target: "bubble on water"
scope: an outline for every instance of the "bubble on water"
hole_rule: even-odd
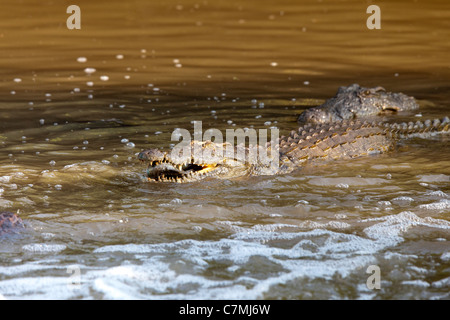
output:
[[[110,163],[110,161],[106,160],[102,160],[101,162],[105,165],[111,164]]]
[[[279,66],[278,65],[278,63],[276,62],[272,62],[269,64],[273,67]]]
[[[124,138],[122,140],[121,138],[121,143],[127,143],[130,141],[128,139]]]
[[[62,189],[62,185],[58,184],[57,184],[54,186],[56,190],[61,190]]]
[[[134,148],[135,146],[136,145],[132,142],[128,142],[127,144],[126,142],[126,147],[130,148]]]
[[[56,165],[56,161],[52,160],[48,163],[52,166],[55,166]]]
[[[303,83],[304,85],[308,85],[311,83],[308,81],[304,81]]]
[[[109,80],[109,76],[105,75],[101,75],[103,76],[100,76],[100,80],[104,81],[108,81]]]
[[[95,84],[91,81],[89,81],[85,83],[87,84],[85,85],[89,86],[93,86]]]
[[[81,92],[80,91],[80,88],[74,88],[73,91],[77,93]]]
[[[14,78],[13,81],[17,83],[23,82],[22,81],[22,79],[20,78]]]
[[[87,67],[89,68],[85,68],[84,71],[85,73],[90,74],[94,73],[97,71],[95,70],[97,69],[93,68]]]
[[[40,119],[39,122],[41,125],[44,125],[45,121],[45,119]]]
[[[77,60],[77,62],[82,63],[83,63],[87,62],[87,58],[85,57],[78,57]]]
[[[120,60],[124,58],[124,55],[120,54],[117,54],[116,57],[116,59]]]
[[[85,145],[89,144],[89,141],[88,140],[84,140],[83,143]]]
[[[130,76],[129,75],[125,75],[124,78],[125,80],[129,80],[130,78]]]
[[[156,131],[155,134],[156,135],[162,134],[162,132],[160,131]]]

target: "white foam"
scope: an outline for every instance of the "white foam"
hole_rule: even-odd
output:
[[[23,251],[27,251],[35,253],[54,253],[59,252],[65,249],[66,249],[66,245],[58,244],[54,244],[36,243],[32,243],[34,244],[29,244],[22,246]]]
[[[404,285],[414,286],[424,288],[430,287],[430,284],[428,282],[421,280],[408,280],[406,281],[402,281],[401,284]]]
[[[393,246],[403,241],[402,234],[412,227],[417,226],[425,226],[433,228],[446,229],[450,229],[450,222],[443,220],[431,218],[432,217],[421,218],[409,211],[405,211],[398,214],[377,218],[366,219],[365,221],[385,221],[364,229],[364,233],[371,238],[379,241],[376,242],[386,246]]]
[[[431,210],[438,210],[449,209],[450,207],[450,200],[446,199],[443,199],[438,202],[436,202],[428,204],[423,204],[419,206],[419,208]]]
[[[0,268],[0,276],[13,279],[0,281],[0,292],[7,298],[45,298],[56,299],[78,298],[140,299],[263,299],[273,288],[305,279],[331,279],[338,273],[342,278],[363,274],[369,265],[377,263],[380,254],[391,260],[398,254],[385,252],[388,248],[404,241],[403,234],[413,228],[423,226],[438,229],[450,229],[450,222],[428,217],[422,218],[411,212],[403,212],[393,215],[359,220],[365,227],[360,235],[345,233],[333,228],[345,228],[347,224],[335,225],[337,221],[333,221],[316,224],[311,221],[304,224],[259,224],[248,227],[243,223],[224,221],[216,224],[230,227],[233,233],[224,239],[206,241],[189,239],[171,242],[134,244],[108,245],[97,248],[89,255],[91,261],[93,256],[99,261],[110,261],[111,257],[116,257],[118,264],[99,267],[94,260],[94,267],[81,266],[81,283],[76,290],[67,290],[69,275],[63,276],[65,265],[58,267],[54,276],[51,269],[55,262],[49,260],[36,264],[25,263],[23,268],[8,266]],[[59,252],[64,246],[53,244],[34,244],[23,248],[33,252]],[[420,279],[405,279],[403,284],[421,288],[431,286]],[[431,287],[443,287],[448,281],[444,279],[440,282],[434,282]],[[225,272],[226,276],[216,276],[214,270]],[[446,260],[448,256],[442,255],[442,261]],[[417,274],[422,272],[418,269],[413,269]]]
[[[449,288],[450,286],[450,277],[445,278],[434,282],[430,285],[434,288]]]
[[[88,293],[87,289],[82,291],[76,287],[71,287],[78,290],[72,290],[67,277],[62,277],[42,276],[40,277],[26,277],[0,281],[0,290],[6,299],[73,299],[79,296],[86,296]]]
[[[446,252],[442,254],[440,258],[442,261],[446,262],[450,262],[450,252]]]

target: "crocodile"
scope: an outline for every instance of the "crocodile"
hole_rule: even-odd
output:
[[[396,93],[388,92],[382,87],[378,87],[370,88],[362,87],[357,84],[348,86],[339,88],[335,96],[329,99],[321,105],[316,107],[310,108],[301,113],[297,120],[300,124],[309,123],[329,123],[344,120],[359,118],[365,118],[382,114],[414,110],[420,108],[414,97],[408,96],[402,93]]]
[[[161,151],[157,149],[144,150],[138,154],[139,161],[148,163],[145,179],[152,182],[194,182],[208,177],[231,178],[242,176],[271,175],[289,173],[310,163],[329,160],[348,159],[386,152],[394,148],[398,140],[413,137],[425,138],[430,135],[449,132],[449,118],[403,123],[390,123],[373,120],[374,116],[389,111],[417,110],[418,105],[414,98],[403,94],[386,92],[383,87],[367,88],[354,84],[347,87],[340,87],[336,95],[318,107],[308,109],[297,118],[301,124],[299,128],[275,141],[268,142],[265,146],[256,145],[252,146],[221,144],[209,141],[194,141],[182,148],[170,151]],[[363,120],[372,117],[371,121]]]
[[[4,235],[5,234],[14,232],[24,227],[22,219],[16,214],[11,212],[5,211],[1,211],[0,214],[0,236]]]
[[[147,180],[153,182],[191,182],[201,180],[208,177],[231,178],[242,176],[271,175],[289,173],[310,163],[321,161],[344,159],[349,159],[386,152],[394,148],[398,140],[413,137],[425,137],[438,133],[449,133],[450,119],[446,117],[441,119],[402,123],[371,122],[356,120],[343,120],[332,123],[318,124],[306,124],[273,142],[269,142],[264,146],[247,146],[241,145],[233,146],[227,143],[221,144],[209,141],[192,141],[184,151],[161,151],[157,149],[144,150],[138,154],[138,160],[149,163],[146,174]]]

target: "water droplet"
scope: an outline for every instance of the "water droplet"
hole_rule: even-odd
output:
[[[84,71],[85,73],[90,74],[95,73],[96,71],[96,69],[94,68],[85,68]]]

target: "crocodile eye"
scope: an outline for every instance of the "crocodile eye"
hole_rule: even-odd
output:
[[[371,93],[371,91],[370,90],[366,90],[362,93],[365,95],[370,95]]]

